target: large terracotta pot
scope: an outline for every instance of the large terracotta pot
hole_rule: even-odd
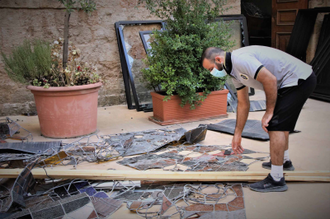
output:
[[[171,99],[167,101],[163,101],[165,96],[154,92],[151,92],[153,107],[153,116],[148,119],[161,125],[166,125],[178,123],[182,123],[207,119],[223,117],[227,117],[227,98],[228,90],[222,90],[220,91],[215,91],[211,92],[201,105],[196,107],[196,109],[192,110],[190,109],[190,105],[186,105],[183,107],[180,106],[181,101],[180,97],[176,95],[171,97]],[[203,93],[198,93],[201,95]]]
[[[71,138],[90,134],[96,131],[97,123],[98,91],[102,85],[102,83],[95,83],[95,84],[67,87],[51,87],[47,89],[42,87],[28,86],[27,87],[34,95],[39,121],[42,136],[53,138]]]

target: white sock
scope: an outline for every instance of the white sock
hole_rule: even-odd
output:
[[[289,151],[287,150],[285,151],[284,152],[284,158],[283,163],[285,163],[285,162],[290,160],[289,155]]]
[[[279,166],[273,165],[272,163],[271,168],[271,173],[270,173],[274,180],[276,181],[280,181],[283,176],[283,165]]]

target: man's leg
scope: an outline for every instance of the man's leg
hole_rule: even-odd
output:
[[[271,175],[274,180],[278,182],[279,181],[283,178],[283,172],[284,152],[285,150],[288,145],[288,138],[289,132],[287,131],[269,131],[270,143],[270,153],[272,161],[271,168]]]
[[[289,132],[287,131],[269,131],[270,143],[270,154],[272,162],[272,165],[282,166],[283,165],[284,157],[284,151],[288,149],[288,140]]]
[[[263,163],[262,167],[271,167],[272,174],[269,174],[264,180],[250,185],[250,188],[255,191],[264,192],[278,192],[287,190],[287,186],[283,177],[278,181],[272,177],[272,175],[276,176],[276,172],[279,172],[277,179],[278,180],[283,172],[284,151],[288,148],[288,131],[293,131],[301,110],[308,97],[313,91],[316,85],[316,77],[314,73],[305,80],[299,79],[298,85],[290,88],[284,88],[279,90],[273,117],[269,123],[268,129],[270,137],[270,146],[271,162]],[[294,170],[291,162],[288,157],[288,153],[286,153],[286,159],[288,160],[284,164],[285,170]]]
[[[283,166],[283,170],[286,171],[292,171],[295,169],[289,157],[288,147],[289,135],[289,131],[284,131],[285,139],[284,155]],[[266,169],[271,169],[271,165],[275,163],[272,162],[272,151],[271,154],[271,161],[262,163],[262,167]],[[271,135],[274,135],[274,138],[274,139],[278,141],[281,138],[277,138],[275,135],[277,135],[278,134],[274,133],[276,131],[269,131],[270,138],[272,138]],[[270,144],[272,144],[273,141],[271,140]],[[279,132],[281,132],[280,130]],[[279,135],[281,135],[280,133]],[[276,163],[275,165],[277,165]]]
[[[250,187],[252,190],[260,192],[282,192],[287,190],[288,188],[285,182],[283,175],[283,168],[284,152],[288,145],[288,139],[289,131],[269,131],[270,143],[270,148],[271,162],[272,160],[271,167],[271,173],[263,180],[259,182],[251,184]]]

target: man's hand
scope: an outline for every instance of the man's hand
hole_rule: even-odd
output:
[[[262,127],[264,131],[268,133],[268,131],[266,127],[268,127],[269,123],[269,122],[273,116],[273,114],[269,113],[266,112],[263,117],[261,123],[262,123]]]
[[[262,119],[261,123],[263,129],[267,134],[268,132],[267,127],[269,126],[269,122],[273,116],[273,113],[275,108],[277,97],[277,78],[268,70],[264,67],[262,68],[261,68],[258,75],[257,76],[257,81],[261,82],[263,86],[265,92],[266,98],[266,111]]]
[[[232,149],[235,154],[239,154],[243,153],[244,150],[242,146],[241,145],[241,136],[239,135],[234,135],[232,142]]]

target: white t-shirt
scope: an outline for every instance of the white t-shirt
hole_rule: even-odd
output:
[[[232,78],[233,83],[238,90],[246,86],[255,88],[256,89],[264,90],[262,84],[258,81],[256,79],[260,69],[264,66],[267,69],[277,78],[277,87],[278,89],[297,85],[299,79],[307,79],[311,75],[312,71],[312,67],[304,62],[280,50],[274,48],[262,46],[247,46],[233,51],[231,55],[232,66],[232,70],[230,74],[235,78]]]

